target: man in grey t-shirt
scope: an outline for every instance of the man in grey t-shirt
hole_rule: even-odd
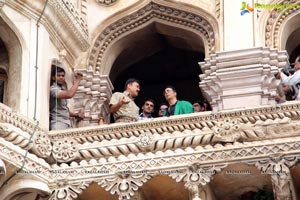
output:
[[[74,96],[77,89],[81,80],[82,80],[82,74],[77,73],[76,75],[76,79],[74,84],[68,91],[65,85],[65,71],[63,68],[53,65],[52,66],[51,79],[52,83],[50,89],[50,130],[60,130],[69,128],[73,127],[71,125],[70,117],[81,118],[83,118],[83,113],[81,112],[78,114],[73,114],[75,113],[69,111],[69,109],[67,105],[67,99],[69,99],[73,97]]]

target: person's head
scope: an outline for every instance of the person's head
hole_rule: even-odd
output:
[[[147,99],[144,103],[142,107],[142,110],[144,114],[150,114],[154,112],[154,100],[150,99]]]
[[[300,54],[295,60],[294,66],[294,70],[297,71],[300,69]]]
[[[125,84],[125,91],[127,91],[131,96],[131,97],[135,98],[133,97],[137,97],[140,90],[140,84],[138,80],[133,78],[131,78],[127,80]]]
[[[166,86],[164,90],[164,93],[163,93],[166,100],[169,102],[173,100],[177,100],[177,94],[176,89],[172,86],[168,85],[170,86]]]
[[[65,82],[65,70],[62,68],[55,65],[52,65],[51,78],[52,81],[57,83],[59,85],[63,85]]]
[[[196,102],[194,103],[193,104],[194,112],[200,112],[204,111],[205,107],[204,108],[204,103],[202,102]]]
[[[159,118],[160,117],[164,116],[164,112],[168,109],[168,105],[165,103],[164,103],[160,104],[160,105],[158,113]]]
[[[206,100],[203,101],[204,107],[204,111],[212,111],[212,109],[208,101]]]

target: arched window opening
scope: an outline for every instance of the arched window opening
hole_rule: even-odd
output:
[[[142,30],[135,32],[130,37],[134,37],[134,42],[129,42],[131,38],[126,38],[128,46],[124,47],[112,66],[110,73],[110,78],[114,86],[115,91],[123,92],[124,88],[124,84],[128,78],[135,78],[139,80],[141,84],[141,90],[138,97],[134,100],[140,108],[148,97],[155,100],[155,110],[153,116],[157,116],[158,107],[160,103],[166,102],[163,93],[164,87],[168,85],[175,86],[177,93],[178,100],[186,100],[193,103],[203,99],[199,86],[199,74],[202,73],[198,63],[204,60],[205,56],[203,41],[199,38],[195,39],[191,39],[191,33],[185,30],[176,30],[182,33],[175,36],[171,34],[176,28],[172,27],[163,26],[164,31],[162,31],[162,26],[156,24],[153,26],[151,25]]]
[[[0,69],[0,101],[1,103],[5,103],[6,91],[7,79],[7,75],[5,71],[6,70]]]

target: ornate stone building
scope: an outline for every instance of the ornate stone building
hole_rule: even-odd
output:
[[[0,200],[118,200],[128,199],[143,200],[218,200],[253,199],[264,195],[279,200],[300,199],[300,167],[299,163],[300,145],[299,129],[300,121],[300,102],[292,101],[280,105],[275,102],[279,81],[273,77],[278,68],[285,67],[300,54],[300,0],[263,0],[259,1],[201,0],[0,0],[0,101]],[[191,101],[201,97],[207,99],[213,107],[213,111],[121,124],[109,124],[108,102],[115,87],[127,77],[133,75],[142,80],[146,93],[159,99],[161,86],[168,82],[174,82],[185,98]],[[84,121],[74,123],[75,128],[62,131],[49,131],[49,88],[51,64],[57,61],[61,62],[66,70],[68,84],[72,84],[74,72],[78,71],[84,73],[84,78],[70,106],[74,112],[85,109]]]

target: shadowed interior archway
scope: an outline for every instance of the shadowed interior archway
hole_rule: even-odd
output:
[[[11,26],[13,26],[13,24],[3,13],[0,17],[0,52],[1,56],[0,63],[1,68],[6,72],[7,76],[7,85],[5,86],[6,92],[4,99],[5,104],[15,110],[19,110],[20,102],[19,98],[21,95],[21,86],[20,86],[22,70],[21,71],[22,61],[22,47],[19,38]]]
[[[198,62],[203,60],[205,55],[204,52],[203,42],[192,34],[185,30],[181,30],[156,23],[153,23],[148,26],[134,33],[130,37],[135,39],[117,58],[112,67],[110,74],[110,78],[115,88],[115,91],[123,91],[125,81],[129,78],[137,78],[141,83],[141,91],[136,100],[137,105],[141,107],[144,101],[148,98],[154,99],[157,109],[159,104],[166,101],[165,100],[162,94],[163,90],[166,85],[173,85],[176,89],[178,94],[178,98],[193,102],[202,99],[202,96],[198,84],[201,71]]]

